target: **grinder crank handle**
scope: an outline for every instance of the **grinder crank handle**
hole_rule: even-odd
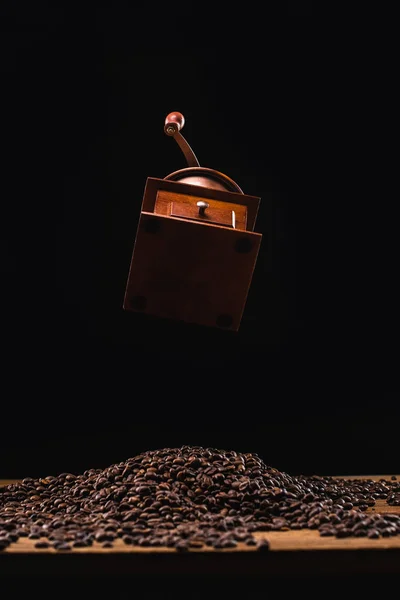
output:
[[[164,131],[168,136],[173,137],[181,149],[185,157],[189,167],[199,167],[200,165],[192,149],[186,140],[180,132],[184,125],[185,121],[184,116],[179,112],[172,112],[165,118]]]

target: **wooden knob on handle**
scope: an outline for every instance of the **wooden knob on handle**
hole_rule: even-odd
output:
[[[166,117],[165,121],[164,130],[167,135],[173,136],[182,129],[185,123],[184,116],[179,112],[172,112]]]

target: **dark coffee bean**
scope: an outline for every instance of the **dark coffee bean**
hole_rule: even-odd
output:
[[[43,541],[39,541],[34,544],[35,548],[43,549],[48,548],[50,547],[50,543],[46,541],[42,540]]]
[[[21,537],[27,537],[29,533],[26,529],[21,528],[17,530],[18,535]]]
[[[96,541],[101,543],[104,542],[111,542],[117,537],[113,534],[100,529],[100,531],[96,532],[94,537]]]
[[[1,524],[0,529],[7,531],[12,531],[16,529],[16,524],[12,522],[5,522]]]
[[[258,540],[256,547],[258,551],[264,552],[269,550],[270,548],[270,544],[268,540],[264,538],[262,538]]]
[[[367,534],[368,538],[375,539],[380,537],[380,534],[378,530],[374,529],[370,529]]]
[[[185,541],[180,541],[175,544],[175,549],[179,552],[188,552],[189,550],[189,544]]]
[[[0,534],[0,543],[6,543],[8,544],[12,542],[9,539],[7,533],[6,535],[2,534]]]
[[[367,530],[365,529],[359,529],[355,531],[353,529],[353,535],[356,537],[363,537],[367,536]]]
[[[189,547],[194,548],[202,548],[204,545],[204,541],[196,540],[193,540],[189,541]]]
[[[319,531],[321,537],[333,536],[336,534],[336,530],[335,530],[331,527],[323,527],[325,528],[321,528]]]
[[[397,528],[389,526],[390,527],[383,528],[380,530],[380,534],[384,537],[387,537],[398,534],[397,533]]]
[[[82,539],[81,540],[77,539],[76,541],[73,541],[72,546],[75,547],[87,547],[87,543]]]
[[[337,529],[336,536],[336,537],[341,538],[350,537],[351,535],[351,530],[349,529],[343,528],[341,529]]]
[[[65,542],[55,542],[53,543],[53,547],[55,550],[62,551],[67,551],[71,550],[71,546],[67,543]]]
[[[132,545],[134,542],[134,537],[129,535],[124,535],[122,536],[122,540],[125,544],[129,545]]]
[[[145,537],[141,536],[137,541],[137,544],[140,546],[147,547],[145,546],[150,546],[150,539],[149,537]]]
[[[257,540],[255,538],[251,537],[249,537],[246,541],[246,545],[249,546],[256,546],[257,544]]]

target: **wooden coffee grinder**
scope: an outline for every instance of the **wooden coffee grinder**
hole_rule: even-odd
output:
[[[260,246],[262,235],[253,231],[259,206],[260,198],[246,195],[234,181],[224,174],[212,169],[201,167],[193,151],[181,133],[185,120],[180,112],[172,112],[165,119],[164,132],[175,139],[185,156],[188,166],[172,173],[163,179],[149,177],[146,182],[123,304],[125,310],[144,313],[152,316],[236,331],[239,329]]]

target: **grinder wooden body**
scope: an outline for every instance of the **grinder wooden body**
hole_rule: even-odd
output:
[[[151,316],[177,320],[195,324],[238,331],[245,306],[260,246],[262,235],[254,231],[260,198],[244,194],[234,181],[220,172],[200,166],[191,148],[180,132],[185,122],[182,113],[172,113],[166,117],[164,131],[175,139],[185,154],[189,167],[172,173],[163,179],[148,177],[146,183],[123,303],[124,310],[146,313]]]

